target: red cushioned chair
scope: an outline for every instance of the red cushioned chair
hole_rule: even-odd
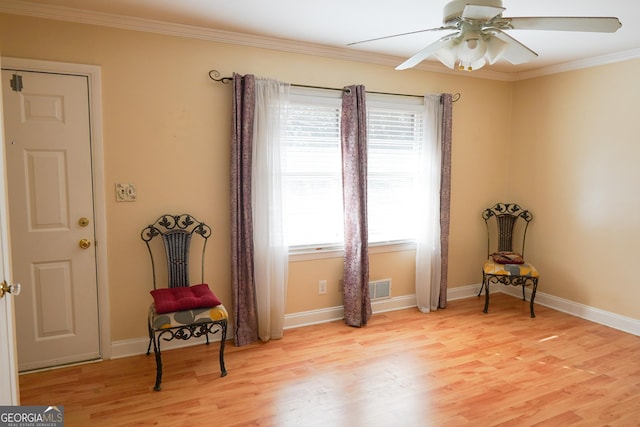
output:
[[[154,301],[150,307],[148,315],[149,344],[147,351],[148,356],[153,345],[156,361],[157,370],[154,390],[159,391],[162,378],[161,342],[177,339],[186,340],[204,336],[209,345],[209,334],[220,334],[219,362],[222,376],[227,374],[224,363],[224,351],[227,329],[228,312],[204,281],[204,258],[207,240],[211,234],[211,227],[187,214],[176,215],[166,214],[161,216],[152,224],[147,226],[142,230],[141,237],[146,244],[150,255],[153,277],[153,290],[150,292]],[[197,251],[201,253],[201,283],[192,285],[189,280],[189,256],[193,235],[198,237]],[[156,271],[156,261],[165,260],[168,267],[165,278],[162,271]],[[167,288],[158,288],[158,282],[166,282]]]
[[[484,210],[482,216],[487,227],[488,238],[487,251],[487,259],[483,266],[483,280],[478,297],[485,289],[485,304],[483,312],[488,314],[489,300],[489,284],[499,284],[517,286],[522,286],[523,300],[526,300],[525,288],[531,285],[530,308],[530,317],[535,318],[534,301],[537,289],[539,274],[536,268],[524,259],[524,251],[526,234],[529,223],[534,217],[530,212],[513,203],[500,203]],[[514,252],[514,247],[519,249]]]

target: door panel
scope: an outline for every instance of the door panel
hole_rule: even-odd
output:
[[[71,283],[70,264],[66,262],[53,262],[33,264],[34,301],[35,305],[33,309],[37,319],[35,340],[40,340],[54,338],[61,338],[65,336],[72,336],[74,333],[73,318],[72,314],[74,310]]]
[[[22,283],[23,294],[16,302],[16,323],[19,367],[22,371],[100,358],[95,244],[83,249],[79,245],[80,240],[94,241],[93,208],[88,83],[86,76],[5,70],[2,77],[3,87],[11,234],[14,278]],[[14,73],[22,76],[23,89],[19,92],[11,90],[8,84]],[[81,226],[78,220],[83,217],[91,219],[88,226]]]
[[[29,150],[25,154],[25,160],[26,178],[28,183],[27,190],[27,215],[29,219],[28,224],[30,231],[41,231],[54,229],[63,230],[69,230],[67,209],[68,201],[66,189],[67,183],[65,178],[67,169],[64,151],[33,151]]]

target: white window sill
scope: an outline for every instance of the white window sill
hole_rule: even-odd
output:
[[[289,262],[297,262],[314,260],[337,258],[344,258],[344,250],[341,248],[318,248],[316,249],[291,249],[289,252]],[[396,252],[402,251],[415,250],[416,246],[415,241],[400,241],[398,242],[393,242],[377,243],[369,245],[369,254],[374,254]]]

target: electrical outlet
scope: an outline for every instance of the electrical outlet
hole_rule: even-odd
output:
[[[327,280],[320,280],[319,282],[318,293],[319,295],[323,295],[327,293]]]
[[[116,201],[120,202],[127,201],[135,201],[137,196],[136,188],[134,184],[129,183],[125,184],[119,183],[115,185],[116,189]]]

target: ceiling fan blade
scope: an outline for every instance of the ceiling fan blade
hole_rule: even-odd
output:
[[[422,33],[425,32],[447,30],[454,30],[458,28],[454,26],[444,26],[440,27],[434,28],[414,31],[385,36],[365,40],[349,43],[348,42],[347,46],[351,46],[364,43],[381,40],[392,38],[409,35]]]
[[[443,37],[424,48],[401,64],[395,68],[398,70],[402,70],[414,67],[416,65],[435,53],[439,50],[445,47],[454,43],[455,38],[459,36],[460,32],[456,33],[450,34]]]
[[[521,64],[533,60],[539,55],[517,40],[505,33],[498,30],[492,35],[507,44],[501,48],[501,50],[493,60],[494,62],[498,59],[503,58],[515,65]]]
[[[567,31],[600,32],[614,33],[623,25],[617,17],[516,17],[514,18],[504,18],[510,22],[511,29],[536,30]]]
[[[501,14],[506,8],[501,7],[485,6],[481,5],[467,4],[464,9],[461,18],[473,20],[489,20]]]

